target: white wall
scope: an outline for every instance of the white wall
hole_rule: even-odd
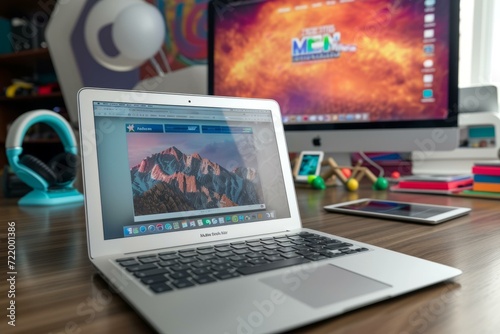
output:
[[[499,83],[500,85],[500,1],[495,1],[493,13],[494,13],[493,24],[492,52],[491,73],[491,78],[492,82]]]
[[[500,84],[500,65],[498,59],[500,59],[500,1],[496,0],[461,0],[460,45],[459,84],[461,87],[473,85],[490,84],[495,82]]]

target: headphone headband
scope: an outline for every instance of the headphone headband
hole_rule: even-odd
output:
[[[5,146],[7,150],[17,148],[22,148],[22,143],[26,134],[26,133],[31,126],[37,123],[44,123],[50,126],[57,134],[61,140],[66,152],[77,154],[77,148],[76,139],[70,124],[60,115],[52,111],[44,109],[40,109],[27,112],[23,114],[15,120],[10,129],[7,136]]]

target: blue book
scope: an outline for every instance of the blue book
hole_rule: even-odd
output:
[[[485,175],[475,174],[474,177],[474,182],[485,183],[500,183],[500,176],[495,176]]]

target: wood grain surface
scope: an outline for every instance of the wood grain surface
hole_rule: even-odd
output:
[[[348,193],[340,188],[328,188],[326,192],[300,187],[297,191],[298,202],[305,227],[353,239],[459,268],[464,273],[452,281],[436,285],[402,296],[372,305],[295,330],[294,333],[398,333],[500,333],[500,201],[480,199],[373,191],[367,188],[355,193]],[[45,208],[20,208],[14,200],[0,199],[0,316],[0,333],[153,333],[152,329],[117,295],[113,293],[91,266],[87,252],[84,211],[82,206]],[[323,205],[364,197],[467,207],[473,209],[470,214],[436,226],[432,226],[328,213],[322,210]],[[7,326],[8,289],[7,278],[7,223],[15,221],[16,231],[16,327]]]

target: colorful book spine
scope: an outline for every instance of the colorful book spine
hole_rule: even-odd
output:
[[[492,165],[476,164],[472,169],[474,182],[472,190],[477,192],[500,193],[500,165]]]
[[[474,182],[485,183],[500,183],[500,176],[481,175],[475,175],[473,176]]]
[[[500,192],[500,184],[496,183],[490,183],[474,182],[472,191],[483,192]]]
[[[496,176],[500,176],[500,167],[486,166],[476,165],[478,166],[473,166],[472,171],[473,174],[476,175],[481,175]]]

